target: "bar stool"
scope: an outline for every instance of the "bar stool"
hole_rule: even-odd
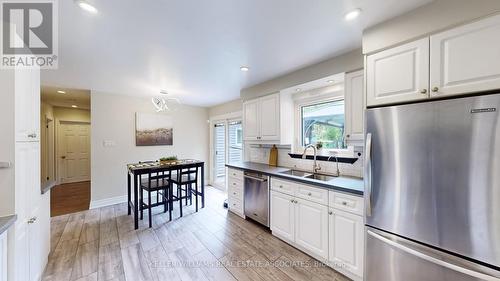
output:
[[[148,173],[148,177],[141,180],[140,189],[140,219],[143,220],[143,210],[148,208],[149,223],[149,227],[152,228],[152,208],[154,207],[164,205],[164,213],[169,212],[169,219],[172,220],[172,211],[169,207],[171,189],[170,180],[172,176],[171,171],[163,171],[156,173],[152,172]],[[153,204],[151,201],[153,192],[156,192],[157,201]],[[143,193],[145,190],[148,194],[148,198],[147,202],[148,203],[144,202]],[[162,199],[160,202],[160,198]]]
[[[198,212],[198,194],[199,196],[198,187],[198,168],[194,166],[184,168],[177,171],[177,177],[174,177],[170,180],[171,184],[176,184],[177,190],[175,197],[172,189],[171,192],[171,207],[174,201],[179,201],[180,212],[180,216],[183,217],[182,204],[182,200],[185,199],[186,206],[188,203],[188,198],[191,206],[192,204],[192,197],[194,193],[195,199],[196,212]],[[184,197],[182,194],[184,191]],[[193,190],[193,186],[195,187]]]

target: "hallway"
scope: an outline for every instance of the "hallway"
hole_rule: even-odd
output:
[[[89,209],[90,201],[91,190],[90,181],[83,182],[72,183],[57,185],[51,189],[51,217],[74,213],[87,210]]]

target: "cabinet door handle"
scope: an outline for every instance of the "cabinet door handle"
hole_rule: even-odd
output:
[[[347,202],[345,200],[344,202],[343,200],[342,205],[347,206]]]
[[[11,167],[11,163],[9,162],[0,162],[0,169],[5,168],[9,168]]]
[[[34,218],[30,218],[28,221],[28,224],[32,224],[36,222],[37,218],[38,217],[32,217]]]
[[[310,192],[309,191],[308,196],[312,196],[312,193]]]
[[[434,92],[438,92],[439,90],[439,88],[437,87],[433,87],[432,90]]]
[[[422,94],[427,94],[427,89],[423,89],[419,92]]]
[[[37,134],[35,133],[31,133],[33,134],[28,134],[28,138],[36,138],[37,136]]]
[[[333,211],[329,211],[329,215],[333,215]]]

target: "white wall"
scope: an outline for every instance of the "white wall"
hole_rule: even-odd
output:
[[[229,113],[233,113],[242,111],[242,102],[241,98],[236,100],[230,101],[225,103],[210,107],[208,110],[209,116],[211,118],[215,116],[219,116],[224,115]]]
[[[88,110],[84,109],[70,108],[58,107],[54,107],[53,112],[56,121],[63,121],[84,122],[91,122],[91,112]]]
[[[500,1],[496,0],[436,0],[407,13],[387,21],[366,29],[363,33],[363,53],[366,54],[373,52],[422,37],[453,26],[459,25],[490,14],[500,12]]]
[[[244,100],[250,99],[274,93],[290,87],[312,81],[343,72],[349,72],[355,70],[362,69],[364,64],[361,49],[357,49],[347,53],[319,63],[303,68],[288,74],[242,90],[240,92],[240,97]]]
[[[0,161],[5,162],[10,162],[14,165],[15,154],[14,151],[15,146],[14,127],[15,123],[14,104],[14,90],[14,71],[10,70],[0,70],[1,99],[0,106]],[[13,167],[9,169],[0,169],[0,216],[10,215],[13,214],[15,210],[14,199],[15,194],[14,189],[14,169]]]
[[[126,164],[141,161],[156,160],[163,156],[176,155],[180,158],[192,158],[205,161],[205,178],[209,175],[208,163],[209,147],[209,141],[208,108],[181,105],[177,111],[158,114],[170,114],[173,118],[173,146],[161,146],[139,147],[135,146],[135,112],[156,113],[150,99],[133,97],[96,92],[91,93],[91,110],[92,114],[91,135],[92,142],[91,153],[91,205],[101,204],[122,198],[127,194]],[[114,146],[104,147],[103,141],[114,141]]]

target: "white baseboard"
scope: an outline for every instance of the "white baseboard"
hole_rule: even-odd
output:
[[[118,196],[104,199],[96,200],[91,201],[90,205],[90,209],[94,209],[103,207],[127,202],[127,195],[122,195],[124,196]]]

